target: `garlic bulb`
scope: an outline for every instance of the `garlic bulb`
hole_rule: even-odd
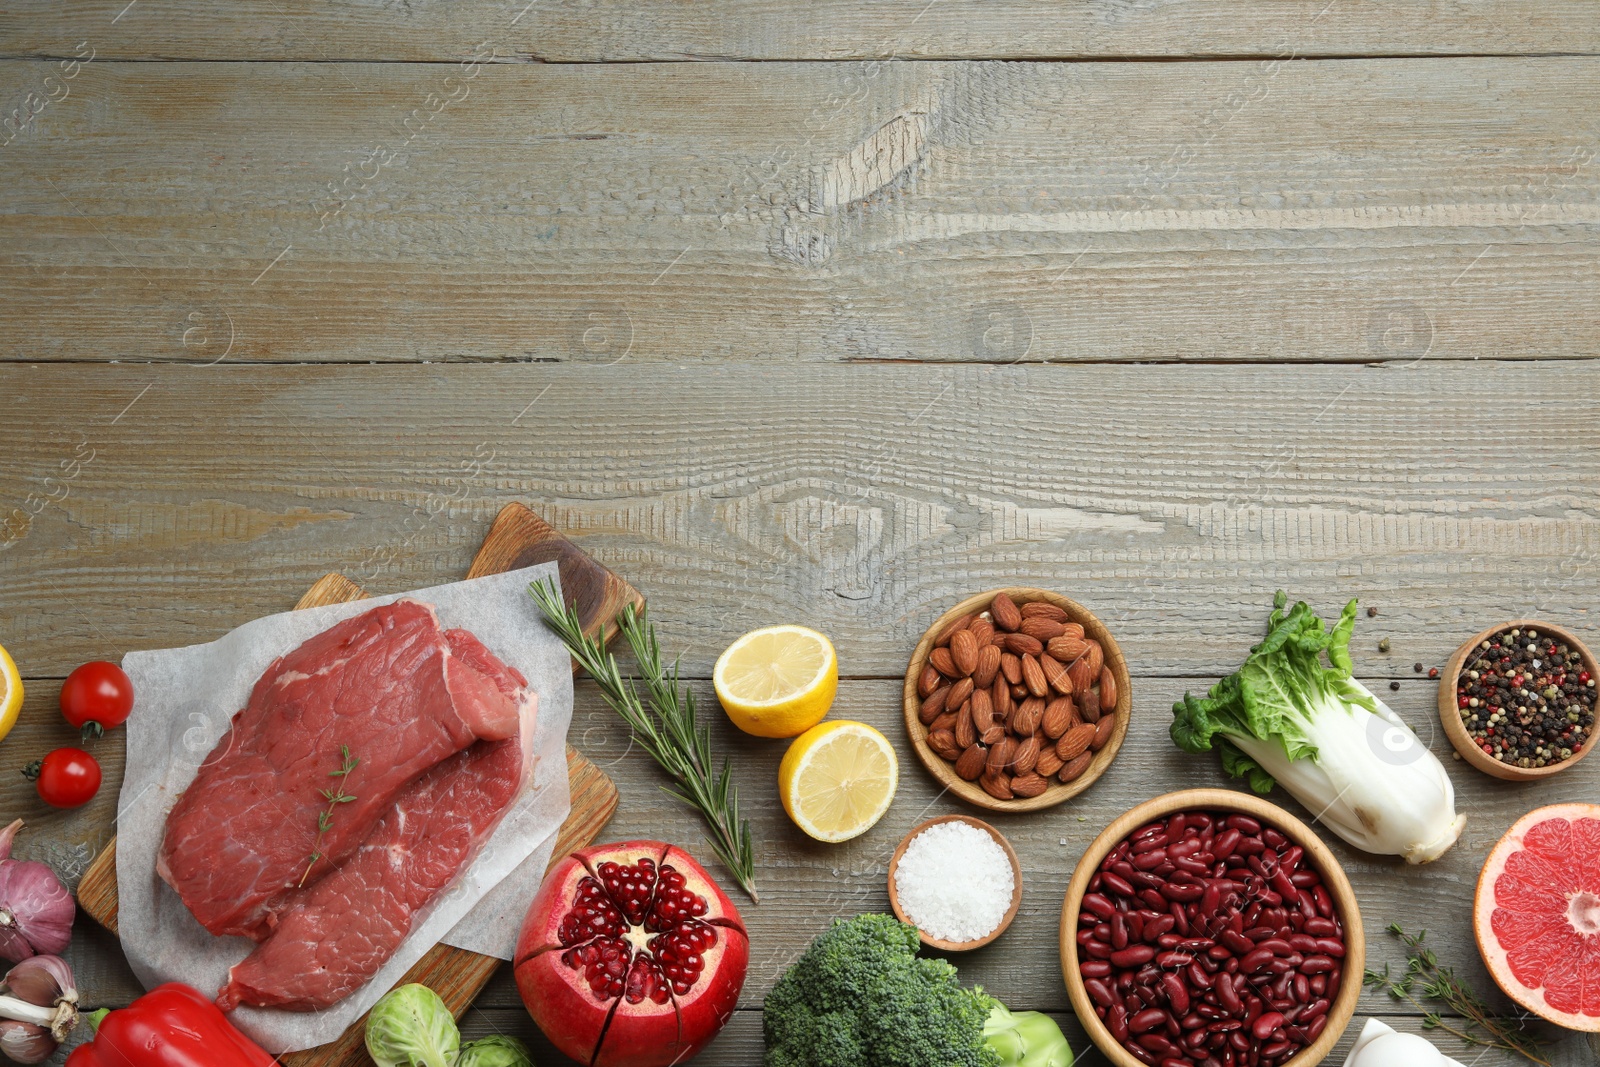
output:
[[[34,861],[20,861],[9,858],[12,842],[23,821],[18,819],[0,832],[0,959],[17,962],[39,954],[54,955],[66,950],[77,909],[71,894],[48,865]]]

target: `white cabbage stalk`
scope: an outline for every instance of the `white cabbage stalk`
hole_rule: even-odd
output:
[[[1309,742],[1317,748],[1316,757],[1291,760],[1283,744],[1275,738],[1264,741],[1247,735],[1230,734],[1228,739],[1298,799],[1314,818],[1348,843],[1370,853],[1400,855],[1409,863],[1422,864],[1438,858],[1456,842],[1467,820],[1455,811],[1453,785],[1443,766],[1402,719],[1372,692],[1352,678],[1349,683],[1371,698],[1378,710],[1377,715],[1360,705],[1325,697],[1332,705],[1311,716],[1304,729]]]

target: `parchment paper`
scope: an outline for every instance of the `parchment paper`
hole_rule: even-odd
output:
[[[147,988],[166,981],[183,981],[211,995],[225,982],[228,969],[248,954],[254,943],[240,937],[216,937],[205,930],[153,870],[168,812],[247,699],[251,687],[273,660],[334,623],[405,596],[433,605],[444,628],[467,628],[505,662],[521,671],[538,695],[533,784],[508,812],[475,861],[436,901],[387,965],[359,991],[323,1012],[300,1013],[239,1007],[230,1019],[271,1053],[297,1051],[335,1040],[438,941],[504,959],[511,958],[522,917],[550,859],[556,832],[571,809],[564,746],[573,707],[570,658],[526,591],[529,581],[557,577],[554,563],[412,592],[269,616],[244,624],[214,642],[181,648],[128,653],[121,664],[134,683],[136,703],[127,725],[127,765],[119,803],[117,854],[120,939],[135,974]]]

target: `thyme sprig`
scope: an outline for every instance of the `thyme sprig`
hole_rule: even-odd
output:
[[[334,814],[338,806],[355,801],[358,797],[344,793],[344,787],[349,776],[360,763],[359,758],[352,757],[348,745],[341,745],[341,765],[339,769],[328,773],[339,780],[337,788],[322,789],[319,793],[327,803],[327,808],[318,815],[318,832],[308,864],[298,885],[303,886],[316,862],[323,858],[321,845],[326,832],[331,828]]]
[[[626,639],[638,665],[645,696],[643,700],[633,679],[624,676],[614,656],[607,650],[604,625],[595,637],[585,634],[578,612],[563,602],[549,579],[530,584],[529,590],[549,626],[554,630],[575,660],[597,683],[606,702],[629,726],[636,740],[675,783],[662,789],[699,812],[706,825],[708,844],[752,901],[759,902],[754,879],[753,845],[747,820],[742,818],[727,756],[722,759],[720,769],[714,767],[709,725],[698,719],[693,692],[681,682],[678,662],[665,666],[655,628],[649,623],[647,608],[624,607],[617,628]]]
[[[1424,1012],[1423,1027],[1451,1033],[1467,1044],[1515,1053],[1542,1067],[1550,1067],[1550,1062],[1543,1054],[1544,1041],[1528,1028],[1525,1017],[1508,1017],[1496,1015],[1480,995],[1455,977],[1451,968],[1440,966],[1433,951],[1425,946],[1426,930],[1413,937],[1396,922],[1387,929],[1407,947],[1406,972],[1398,978],[1392,977],[1388,963],[1380,970],[1367,969],[1363,984],[1386,991],[1393,999],[1408,1001]],[[1442,1003],[1461,1016],[1460,1026],[1451,1025],[1441,1014],[1426,1007],[1418,998],[1418,992],[1424,998]]]

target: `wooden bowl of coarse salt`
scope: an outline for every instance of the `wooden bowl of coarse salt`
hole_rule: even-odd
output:
[[[948,815],[925,821],[905,836],[891,858],[888,870],[888,889],[891,907],[897,918],[918,928],[922,944],[944,951],[969,951],[991,943],[1011,924],[1019,908],[1022,892],[1022,874],[1017,855],[1006,838],[988,823],[963,815]]]

